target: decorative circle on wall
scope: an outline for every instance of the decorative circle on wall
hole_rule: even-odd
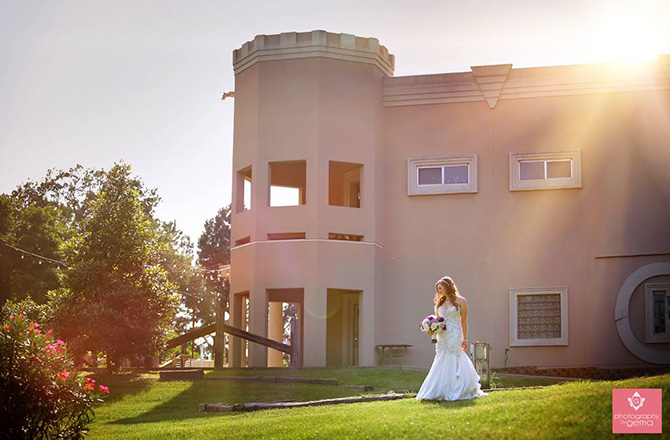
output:
[[[636,288],[643,282],[651,277],[665,275],[670,275],[670,262],[664,262],[662,263],[654,263],[646,265],[638,269],[630,275],[622,285],[618,294],[615,309],[615,321],[618,333],[626,348],[634,355],[640,359],[647,362],[657,364],[669,364],[670,357],[667,351],[655,350],[641,343],[634,335],[630,325],[629,314],[629,309],[630,301]]]

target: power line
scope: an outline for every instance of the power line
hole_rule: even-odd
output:
[[[66,268],[69,266],[64,262],[40,255],[34,253],[17,247],[9,244],[4,239],[0,238],[0,242],[6,246],[20,253],[32,256],[41,260],[53,263],[58,264]],[[192,271],[199,273],[202,275],[211,273],[215,273],[219,274],[225,270],[223,269],[206,269],[199,267],[191,267]]]
[[[58,264],[64,267],[67,267],[67,264],[61,261],[42,256],[34,253],[14,246],[7,243],[4,239],[0,238],[0,241],[6,246],[18,252],[32,256],[45,261]]]

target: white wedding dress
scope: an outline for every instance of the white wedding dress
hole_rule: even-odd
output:
[[[447,330],[437,333],[436,354],[432,365],[416,397],[417,400],[442,400],[447,401],[471,399],[488,395],[481,390],[480,379],[470,359],[461,346],[463,335],[459,310],[454,306],[446,307],[440,306],[437,313],[445,319]]]

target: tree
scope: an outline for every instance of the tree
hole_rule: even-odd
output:
[[[47,291],[60,287],[57,272],[58,264],[16,250],[16,248],[27,250],[55,261],[62,258],[61,249],[67,236],[67,227],[63,222],[62,215],[58,207],[51,205],[28,204],[24,206],[19,200],[6,195],[0,195],[0,290],[2,297],[2,303],[9,299],[19,300],[29,297],[40,303],[45,303]]]
[[[177,298],[175,285],[169,281],[165,268],[160,264],[168,245],[161,241],[154,222],[142,199],[142,193],[130,173],[130,166],[116,163],[106,175],[99,192],[90,200],[79,230],[67,244],[65,255],[68,268],[63,271],[63,288],[53,292],[51,297],[55,312],[54,323],[60,334],[72,342],[75,349],[83,350],[94,347],[107,354],[107,364],[110,371],[119,366],[122,357],[153,355],[173,322]]]
[[[19,300],[30,297],[39,303],[45,303],[47,291],[60,287],[57,275],[58,264],[14,250],[12,246],[55,260],[62,260],[64,243],[81,230],[84,220],[89,217],[91,207],[107,178],[107,172],[99,169],[86,169],[79,165],[66,170],[50,169],[42,181],[29,181],[19,186],[9,195],[0,194],[0,305],[8,299]],[[128,185],[137,192],[143,212],[152,219],[154,210],[160,200],[155,189],[146,189],[138,178],[129,177]],[[162,222],[154,220],[158,229]]]
[[[167,244],[160,253],[160,263],[167,271],[169,281],[175,285],[181,298],[181,312],[176,317],[175,326],[178,332],[182,333],[186,331],[188,323],[192,322],[193,312],[193,299],[196,299],[196,320],[208,323],[212,322],[208,317],[207,311],[213,308],[208,304],[209,300],[205,280],[200,271],[196,270],[193,264],[194,256],[193,245],[188,236],[176,228],[175,222],[163,222],[158,226],[159,240]]]
[[[226,265],[230,263],[230,205],[220,209],[214,218],[208,219],[204,224],[205,229],[198,241],[199,252],[198,257],[198,263],[204,269],[203,273],[209,295],[213,301],[206,301],[211,307],[202,311],[201,319],[206,323],[213,323],[215,312],[214,307],[221,306],[226,307],[229,294],[228,284],[220,275],[218,270],[221,265]]]
[[[230,233],[231,207],[229,205],[220,209],[217,213],[215,217],[206,221],[204,226],[205,230],[198,240],[199,252],[199,263],[205,267],[214,267],[221,264],[229,264],[230,260]]]
[[[207,289],[208,300],[203,301],[203,305],[210,307],[201,311],[200,319],[205,323],[210,323],[214,322],[216,307],[227,309],[227,305],[229,297],[229,287],[227,282],[220,274],[218,270],[221,265],[226,265],[230,263],[230,205],[220,209],[214,218],[208,219],[205,223],[205,229],[198,241],[199,252],[198,257],[198,263],[204,269],[203,273]]]
[[[230,219],[231,209],[230,205],[220,209],[215,217],[205,222],[205,230],[198,240],[199,251],[198,262],[204,269],[206,288],[206,295],[202,304],[210,307],[201,311],[202,319],[205,324],[213,322],[222,323],[229,310],[229,285],[227,280],[220,275],[219,267],[230,263]],[[220,368],[223,363],[223,333],[220,326],[217,330],[217,338],[215,342],[215,367]]]

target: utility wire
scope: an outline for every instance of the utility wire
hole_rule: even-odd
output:
[[[58,264],[64,267],[67,267],[67,264],[61,261],[42,256],[26,250],[17,247],[9,244],[4,239],[0,238],[0,242],[6,246],[20,253],[32,256],[39,259],[53,263]],[[219,273],[223,271],[220,269],[213,269],[209,270],[207,269],[196,267],[191,267],[192,271],[198,272],[202,274],[207,273]]]
[[[6,246],[18,252],[32,256],[42,260],[58,264],[64,267],[67,267],[67,264],[61,261],[42,256],[34,253],[14,246],[7,243],[4,239],[0,238],[0,242]]]

